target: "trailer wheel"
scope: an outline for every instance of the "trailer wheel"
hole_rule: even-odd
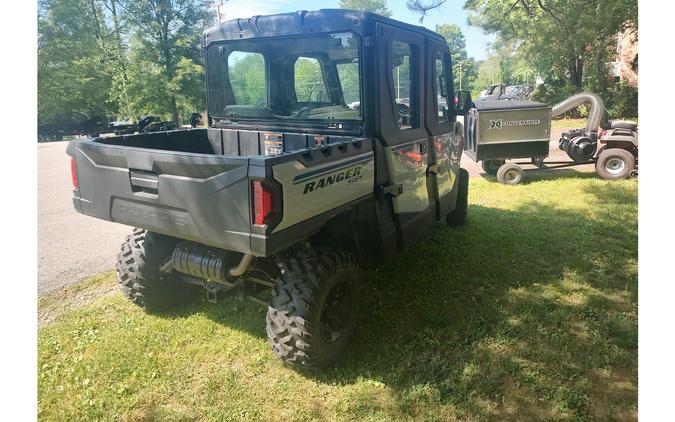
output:
[[[460,168],[458,182],[458,189],[455,209],[446,216],[447,225],[454,226],[464,225],[467,219],[468,197],[468,191],[469,175],[467,170]]]
[[[609,148],[607,149],[603,149],[598,156],[595,166],[597,174],[603,179],[610,180],[629,178],[635,167],[635,158],[633,154],[626,150],[619,148]]]
[[[505,164],[505,160],[483,160],[481,163],[482,168],[485,173],[489,175],[496,175],[500,167]]]
[[[172,254],[173,250],[179,239],[135,228],[122,244],[117,257],[117,282],[124,295],[135,304],[148,311],[155,311],[165,309],[189,301],[199,289],[199,286],[177,281],[171,275],[161,273],[160,268],[164,261]]]
[[[524,175],[523,169],[519,165],[512,163],[507,163],[500,167],[499,171],[497,173],[497,179],[500,183],[510,185],[516,185],[522,182]]]
[[[296,250],[287,254],[279,259],[280,275],[274,288],[271,302],[268,308],[266,320],[266,331],[271,348],[283,361],[297,367],[309,369],[318,369],[332,364],[346,346],[355,329],[359,310],[360,296],[360,284],[359,275],[355,261],[346,253],[326,248]]]

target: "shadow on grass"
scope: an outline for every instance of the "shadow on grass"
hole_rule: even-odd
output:
[[[450,405],[460,414],[483,419],[539,420],[559,417],[631,420],[636,417],[637,395],[637,251],[636,194],[622,185],[611,184],[586,188],[603,204],[592,216],[527,202],[514,211],[471,205],[468,224],[457,230],[438,225],[434,233],[397,258],[390,266],[367,268],[363,310],[356,335],[338,365],[323,372],[305,375],[321,383],[342,385],[369,378],[394,389],[400,412],[415,416],[417,407],[431,404]],[[230,306],[198,308],[215,321],[264,338],[264,309],[249,305],[240,305],[246,312],[233,312]],[[351,416],[357,420],[378,411],[378,399],[365,393],[363,397],[355,396]]]
[[[545,180],[583,179],[591,179],[598,178],[597,173],[590,171],[582,171],[571,168],[546,168],[542,169],[536,168],[526,168],[524,171],[524,178],[521,184],[526,185],[530,183]],[[481,173],[479,177],[498,184],[496,176]]]

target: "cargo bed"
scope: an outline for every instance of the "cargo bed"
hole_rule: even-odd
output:
[[[373,154],[370,140],[339,136],[322,136],[320,146],[313,135],[218,129],[194,129],[188,130],[129,135],[70,142],[66,152],[74,158],[78,186],[75,190],[73,202],[76,209],[83,214],[217,247],[231,251],[265,256],[287,246],[283,232],[271,236],[271,227],[253,225],[252,180],[260,180],[279,191],[275,208],[280,216],[275,221],[279,224],[283,208],[281,186],[272,176],[273,166],[299,162],[299,168],[320,168],[358,155]],[[265,150],[271,146],[278,149],[277,156],[265,156]]]

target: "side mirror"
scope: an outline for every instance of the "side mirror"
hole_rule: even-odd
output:
[[[455,108],[456,114],[461,115],[466,115],[473,106],[473,102],[471,96],[471,92],[467,90],[461,90],[457,92],[455,104]]]

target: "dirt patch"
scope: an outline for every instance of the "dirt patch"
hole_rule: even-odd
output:
[[[55,321],[57,317],[66,311],[82,307],[94,301],[99,298],[114,295],[117,291],[115,280],[114,272],[105,272],[86,279],[78,283],[69,285],[60,289],[42,296],[38,299],[38,329]]]

